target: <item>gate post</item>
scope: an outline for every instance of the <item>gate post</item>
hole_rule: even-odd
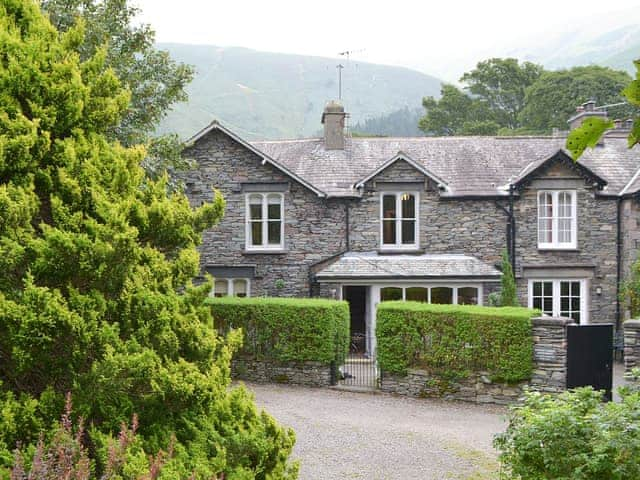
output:
[[[560,392],[566,390],[567,370],[567,325],[574,324],[573,318],[537,317],[532,319],[532,336],[534,347],[534,370],[531,381],[531,389],[546,392]]]
[[[624,355],[625,373],[629,373],[633,367],[640,367],[640,320],[628,320],[623,323],[624,333]]]

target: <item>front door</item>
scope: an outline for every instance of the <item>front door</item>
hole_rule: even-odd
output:
[[[366,350],[366,312],[367,290],[367,286],[344,286],[343,298],[349,303],[350,318],[351,353],[364,353]]]

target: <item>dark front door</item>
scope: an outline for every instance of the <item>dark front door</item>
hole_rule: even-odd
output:
[[[605,391],[606,399],[611,400],[612,390],[613,342],[613,324],[595,324],[593,325],[567,325],[567,388],[573,388],[583,386],[591,386],[595,389]]]
[[[351,350],[360,353],[364,353],[366,346],[366,308],[367,286],[344,286],[343,297],[349,304],[350,316]]]

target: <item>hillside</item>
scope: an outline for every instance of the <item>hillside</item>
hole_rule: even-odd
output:
[[[242,48],[222,48],[214,46],[175,44],[158,44],[159,48],[167,50],[175,60],[196,66],[196,76],[188,88],[189,102],[177,105],[159,127],[159,133],[174,131],[186,139],[216,117],[247,139],[262,139],[291,138],[316,135],[320,129],[321,112],[326,102],[337,97],[338,85],[336,66],[340,60],[328,58],[263,52]],[[350,124],[354,125],[367,119],[386,115],[404,108],[419,108],[423,96],[439,96],[440,82],[437,78],[405,68],[343,60],[343,103],[351,115]]]
[[[419,120],[424,115],[424,111],[421,107],[415,108],[411,108],[406,107],[377,117],[373,117],[358,123],[352,124],[351,129],[353,135],[372,136],[407,137],[424,136],[425,134],[418,127]]]

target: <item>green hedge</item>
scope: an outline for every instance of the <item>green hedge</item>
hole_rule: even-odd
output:
[[[253,298],[221,297],[208,299],[207,302],[211,307],[216,327],[221,332],[239,328],[243,330],[243,346],[238,355],[257,360],[271,360],[279,362],[314,361],[328,364],[339,358],[343,358],[349,346],[349,310],[347,302],[319,299],[279,298],[257,297]]]
[[[516,307],[505,307],[501,308],[457,305],[440,305],[398,301],[379,303],[377,313],[377,353],[380,367],[383,371],[405,375],[409,368],[421,368],[450,379],[468,376],[472,372],[487,371],[493,381],[515,382],[531,378],[533,365],[533,346],[531,320],[537,312],[533,310]]]

